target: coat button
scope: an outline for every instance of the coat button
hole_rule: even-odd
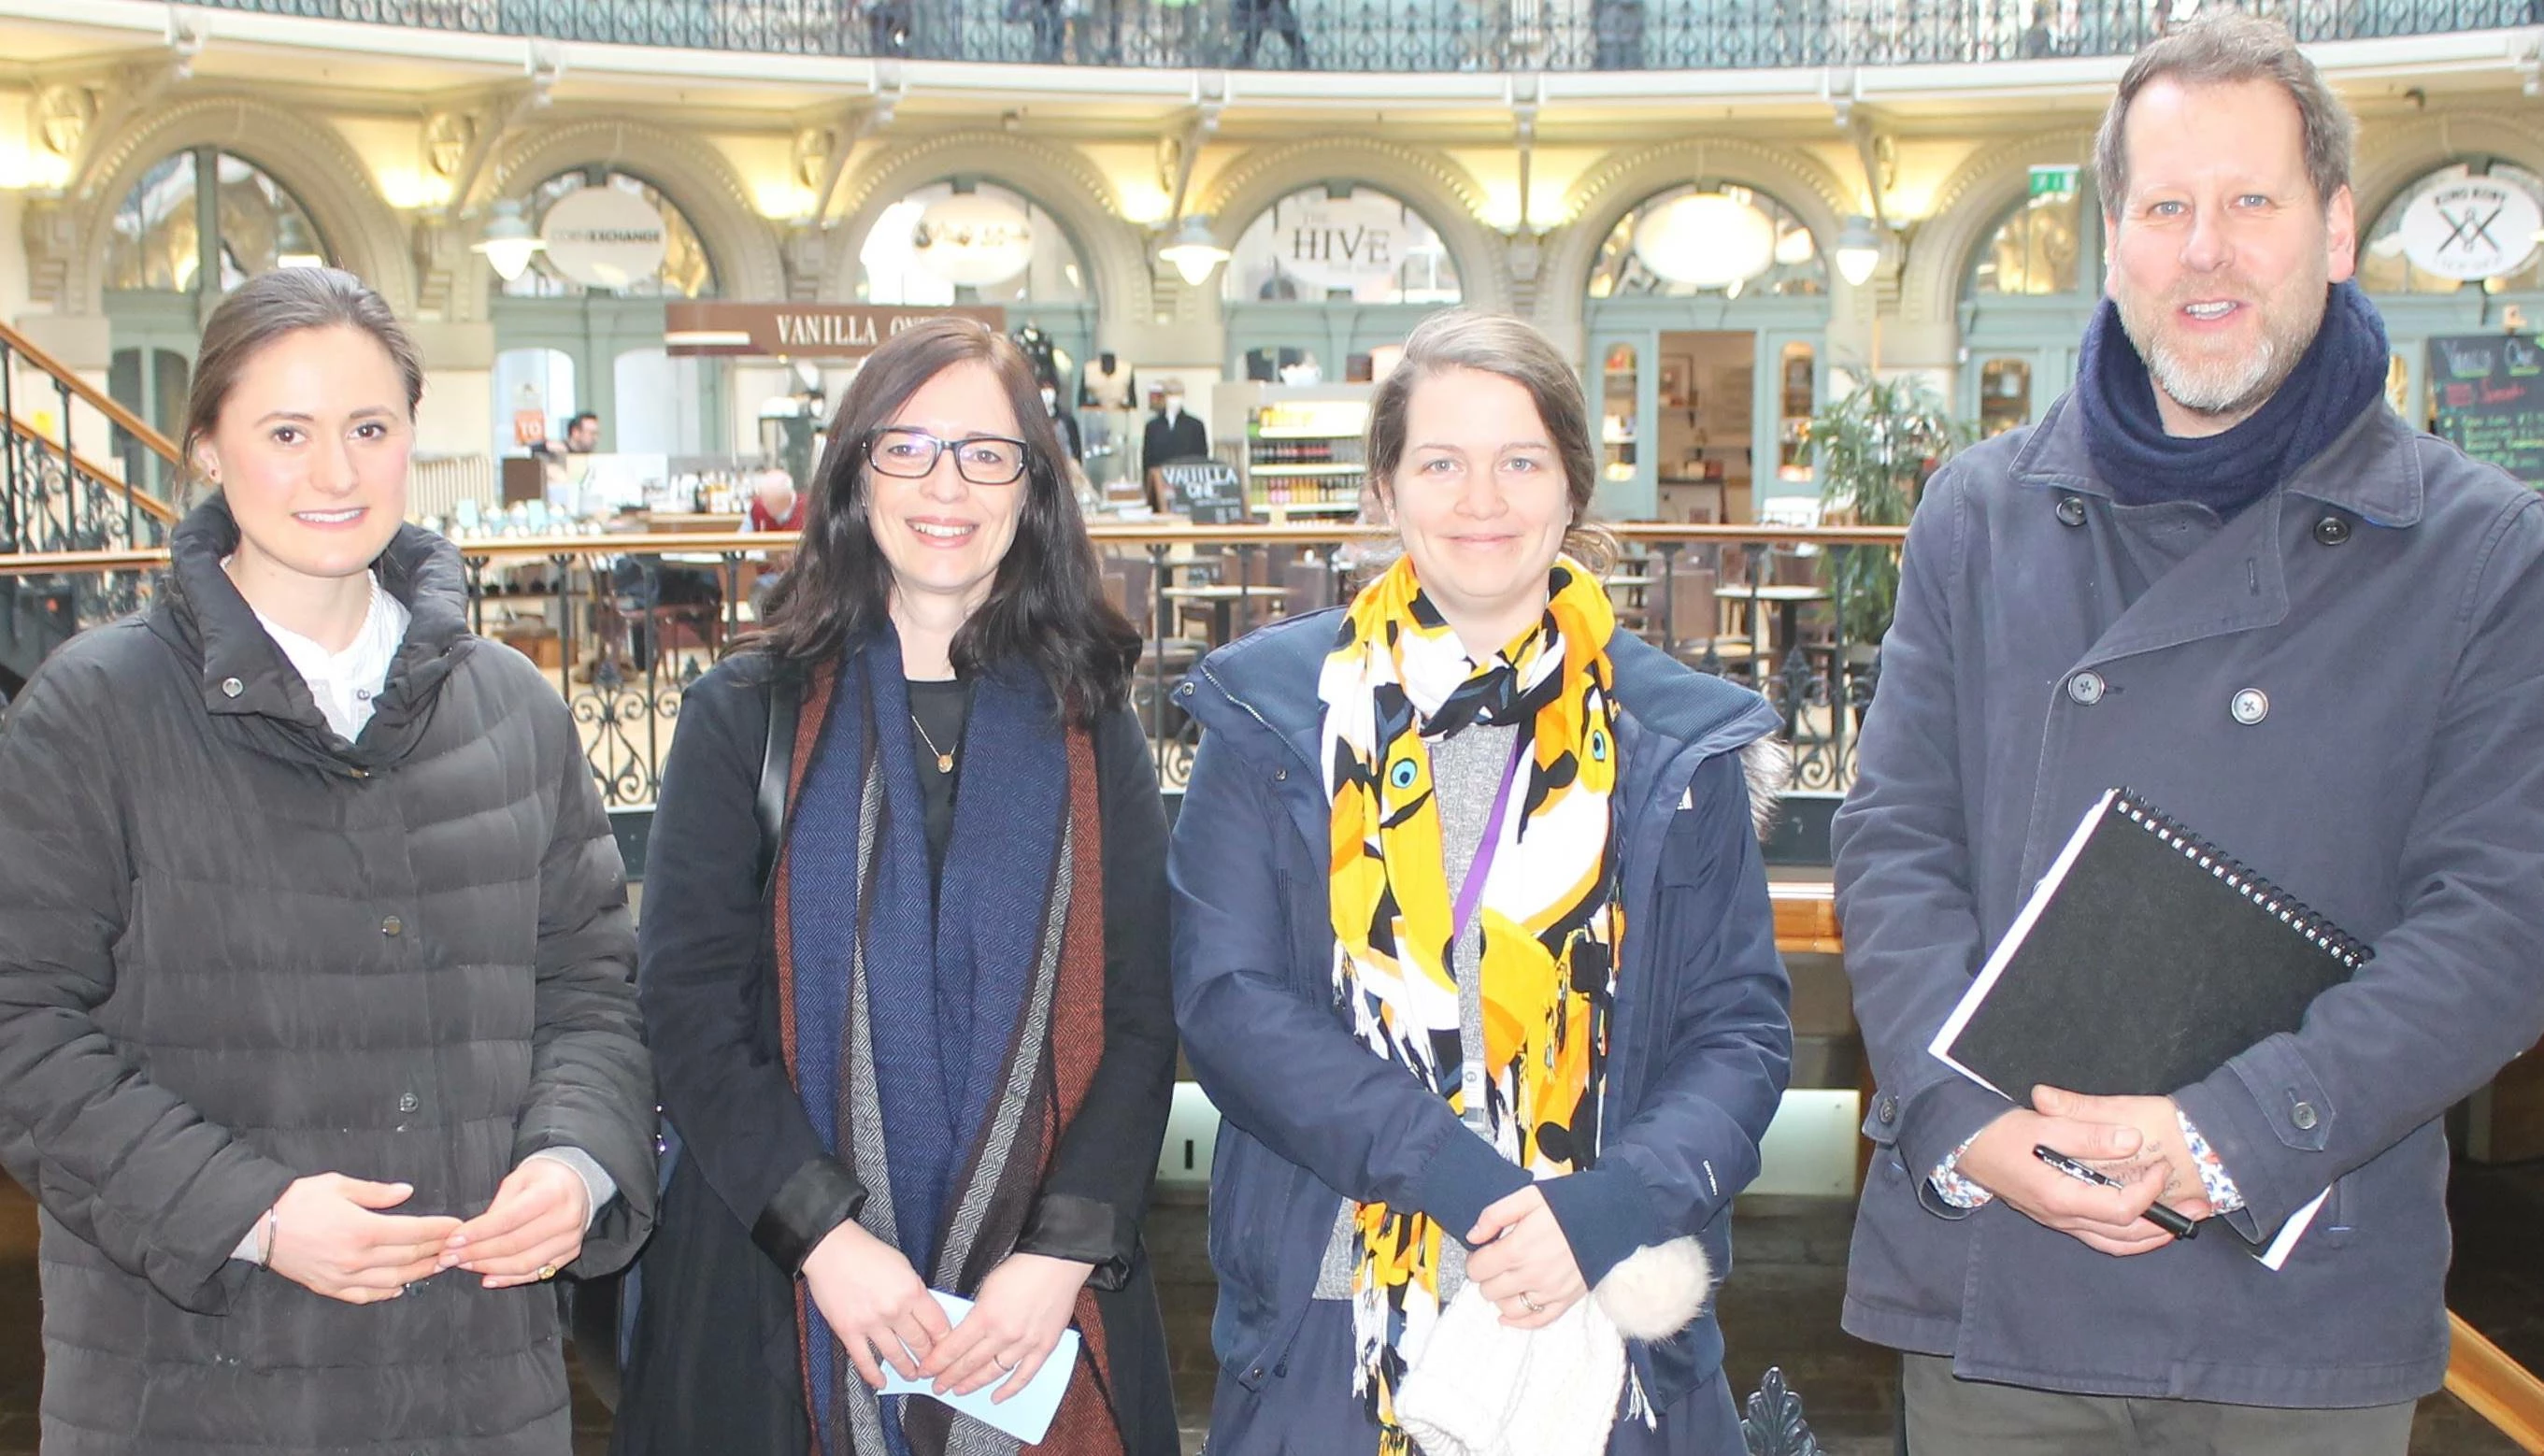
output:
[[[1897,1105],[1894,1097],[1885,1095],[1879,1102],[1877,1110],[1878,1120],[1885,1125],[1894,1124],[1897,1114]]]
[[[2337,515],[2327,515],[2316,523],[2313,528],[2314,539],[2325,546],[2337,546],[2348,540],[2352,531],[2349,524],[2343,518]]]
[[[395,937],[403,933],[403,921],[398,915],[389,915],[383,919],[380,925],[381,933],[386,936]]]
[[[2318,1114],[2309,1101],[2297,1101],[2291,1111],[2291,1121],[2296,1128],[2302,1131],[2310,1131],[2316,1127],[2319,1121]]]
[[[398,1100],[398,1108],[403,1113],[413,1113],[419,1110],[421,1103],[421,1099],[416,1093],[409,1092],[402,1094]]]
[[[2073,495],[2066,495],[2059,500],[2055,509],[2056,518],[2064,525],[2071,527],[2083,526],[2087,518],[2087,510],[2083,498]]]
[[[2072,700],[2082,705],[2094,705],[2102,699],[2106,690],[2106,683],[2096,672],[2084,671],[2074,675],[2067,683],[2067,691]]]
[[[244,691],[244,684],[238,677],[230,677],[223,680],[219,688],[225,696],[232,698],[238,698]]]
[[[2236,692],[2230,701],[2230,712],[2235,721],[2246,726],[2258,725],[2268,716],[2269,702],[2266,692],[2256,688],[2247,688]]]

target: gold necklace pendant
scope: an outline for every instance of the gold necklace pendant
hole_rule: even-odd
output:
[[[934,756],[937,771],[949,775],[954,769],[955,757],[953,753],[940,750],[914,711],[910,716],[914,727],[917,730],[928,751]]]

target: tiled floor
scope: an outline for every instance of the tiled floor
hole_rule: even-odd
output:
[[[1720,1301],[1731,1374],[1742,1390],[1753,1389],[1767,1364],[1780,1364],[1803,1397],[1808,1417],[1829,1456],[1890,1456],[1895,1360],[1837,1329],[1851,1206],[1833,1200],[1754,1199],[1737,1210],[1738,1268]],[[2510,1169],[2459,1168],[2451,1198],[2456,1217],[2457,1262],[2450,1289],[2453,1307],[2530,1367],[2544,1368],[2544,1249],[2533,1236],[2544,1223],[2544,1165]],[[1197,1450],[1212,1375],[1208,1331],[1212,1285],[1204,1252],[1204,1211],[1196,1204],[1170,1204],[1155,1211],[1150,1229],[1190,1452]],[[33,1206],[14,1185],[0,1179],[0,1456],[36,1452],[35,1405],[40,1363]],[[2412,1445],[2415,1456],[2510,1456],[2518,1449],[2450,1397],[2440,1393],[2423,1403]],[[608,1416],[587,1392],[579,1391],[577,1456],[602,1456]]]

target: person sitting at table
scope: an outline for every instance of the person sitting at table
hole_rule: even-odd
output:
[[[753,473],[752,494],[741,528],[744,533],[802,530],[806,517],[806,501],[786,469],[771,464]],[[795,554],[789,550],[764,552],[749,592],[755,620],[765,620],[767,603],[791,566]]]

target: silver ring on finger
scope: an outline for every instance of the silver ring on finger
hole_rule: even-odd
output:
[[[1017,1369],[1020,1362],[1011,1363],[999,1359],[994,1352],[992,1357],[994,1363],[999,1368],[1002,1373],[1011,1374]]]
[[[1527,1292],[1523,1291],[1519,1297],[1522,1304],[1527,1312],[1531,1314],[1542,1313],[1544,1308],[1531,1297]]]

